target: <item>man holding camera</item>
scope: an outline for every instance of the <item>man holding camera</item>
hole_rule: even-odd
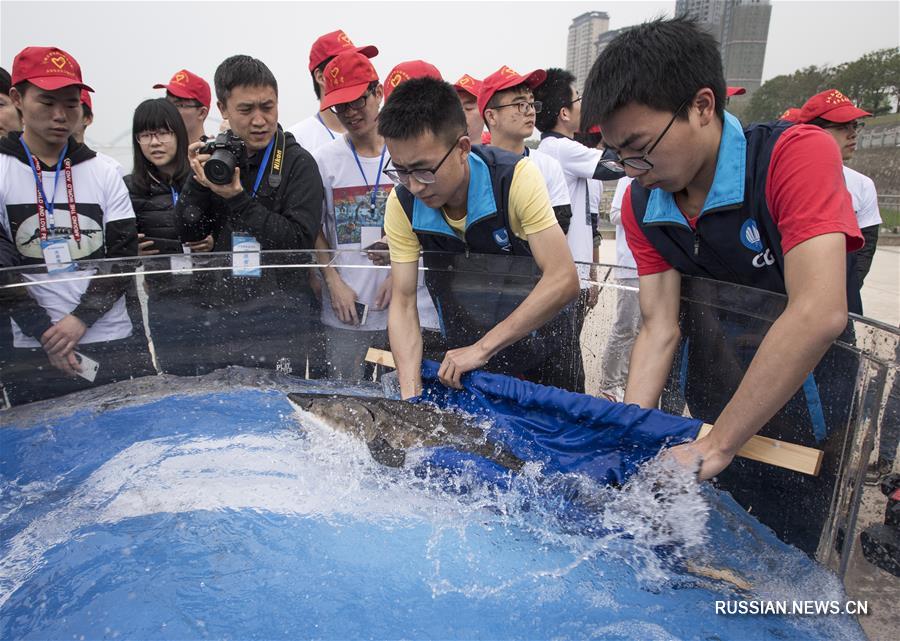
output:
[[[232,252],[231,271],[215,271],[210,279],[202,283],[204,301],[212,312],[211,327],[220,328],[224,335],[214,336],[205,328],[203,338],[223,349],[224,364],[274,365],[274,360],[303,357],[306,349],[296,331],[296,323],[317,322],[310,313],[308,280],[286,272],[280,275],[261,268],[261,250],[312,250],[321,220],[323,189],[315,159],[278,125],[278,92],[276,79],[263,62],[241,54],[226,59],[216,70],[214,81],[218,107],[232,127],[210,143],[193,143],[189,148],[189,161],[194,172],[179,197],[175,215],[183,242],[193,242],[213,234],[215,252]],[[273,333],[271,341],[260,333],[265,330]]]

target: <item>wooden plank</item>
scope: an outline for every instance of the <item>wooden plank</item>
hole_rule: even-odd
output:
[[[391,352],[384,350],[373,348],[369,348],[365,357],[365,361],[375,364],[393,368],[396,368],[396,366]]]
[[[814,476],[819,474],[824,453],[820,450],[762,436],[754,435],[745,444],[737,454],[742,457]],[[391,352],[370,347],[365,357],[366,361],[388,367],[395,368],[396,366]],[[712,425],[704,423],[698,435],[698,440],[706,436],[712,430]]]
[[[746,442],[737,455],[742,457],[815,476],[819,474],[824,453],[823,451],[808,447],[757,435],[754,435]],[[698,435],[698,440],[706,436],[713,427],[709,424],[704,424]]]

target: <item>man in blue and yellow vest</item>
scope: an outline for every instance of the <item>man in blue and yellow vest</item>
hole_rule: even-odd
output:
[[[445,253],[425,253],[426,284],[439,312],[448,348],[439,372],[442,383],[459,388],[461,375],[495,361],[498,370],[518,374],[553,357],[552,336],[562,336],[565,331],[541,332],[578,295],[579,285],[574,263],[564,235],[555,218],[540,171],[525,157],[491,147],[473,146],[468,134],[465,115],[452,85],[429,77],[406,81],[395,90],[379,117],[379,130],[390,152],[391,166],[385,173],[399,183],[386,204],[385,229],[390,249],[393,284],[388,328],[391,346],[397,367],[402,397],[407,398],[421,393],[422,344],[415,299],[420,251]],[[541,271],[537,284],[525,293],[516,283],[527,279],[485,273],[483,283],[492,287],[466,287],[458,280],[476,261],[460,265],[471,253],[510,256],[508,276],[518,269]]]

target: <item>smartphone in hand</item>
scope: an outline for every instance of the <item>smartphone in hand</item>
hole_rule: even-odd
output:
[[[369,306],[361,301],[355,301],[354,303],[358,320],[360,326],[365,324],[367,319],[368,310]]]

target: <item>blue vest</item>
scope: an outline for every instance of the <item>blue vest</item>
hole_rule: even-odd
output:
[[[440,252],[525,255],[532,256],[527,242],[516,237],[510,227],[508,213],[509,193],[516,165],[523,157],[492,146],[474,145],[471,153],[476,157],[470,161],[470,193],[464,238],[459,238],[438,210],[431,209],[415,199],[409,191],[401,185],[395,189],[400,203],[422,247],[424,252]],[[425,264],[430,267],[429,258],[426,254]]]
[[[720,194],[716,193],[718,175],[693,230],[680,213],[673,210],[675,200],[660,193],[657,197],[634,181],[631,185],[631,201],[636,221],[651,244],[672,267],[684,274],[728,282],[785,294],[784,261],[780,233],[770,213],[766,200],[766,180],[772,152],[778,139],[793,123],[781,121],[753,125],[742,132],[746,143],[743,166],[743,194],[734,181],[740,180],[739,144],[735,144],[737,120],[727,113],[716,172],[730,174],[722,183],[731,181]],[[850,254],[847,263],[847,290],[849,311],[861,314],[861,301],[854,268],[855,256]]]
[[[431,209],[417,199],[402,185],[395,188],[398,199],[424,251],[425,282],[439,315],[442,330],[448,349],[470,345],[503,320],[529,295],[541,274],[534,261],[523,258],[533,256],[528,243],[514,235],[509,222],[509,193],[516,165],[523,157],[492,146],[474,145],[469,159],[470,179],[465,233],[463,238],[458,237],[438,210]],[[490,370],[518,375],[543,363],[556,347],[559,324],[572,315],[567,307],[553,322],[505,349],[491,360]]]

